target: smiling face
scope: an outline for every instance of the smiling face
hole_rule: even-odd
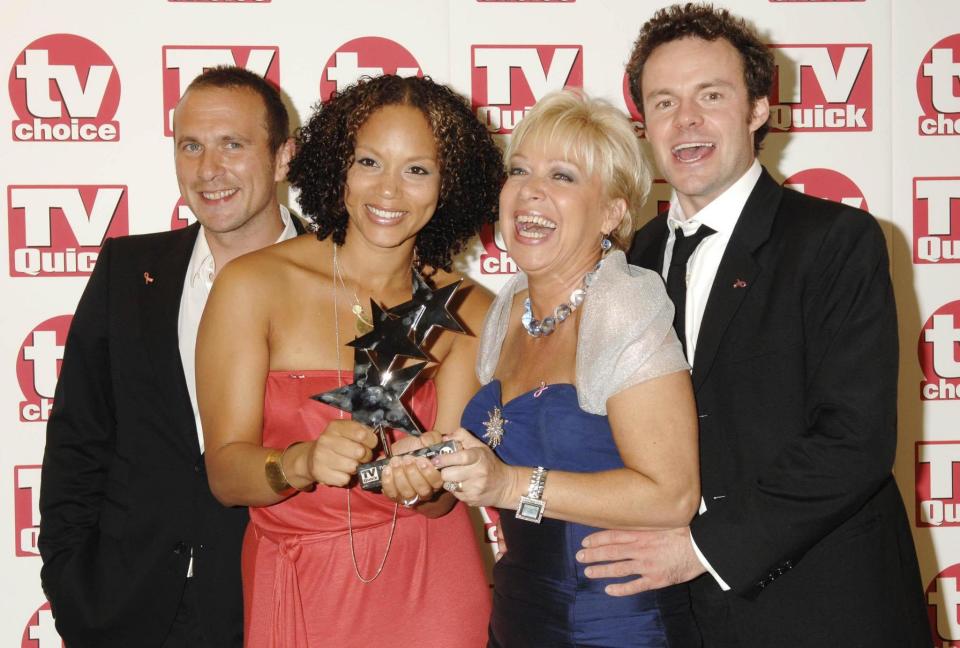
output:
[[[177,106],[173,120],[176,174],[182,197],[208,233],[229,235],[261,229],[279,232],[280,218],[275,184],[284,178],[292,147],[285,143],[275,154],[269,147],[264,102],[254,91],[243,88],[202,87],[188,91]]]
[[[610,233],[619,223],[625,208],[622,201],[608,200],[598,173],[588,174],[576,159],[568,160],[563,146],[556,142],[545,144],[540,139],[524,139],[508,161],[508,176],[500,195],[500,229],[508,254],[529,276],[550,275],[565,282],[579,280],[599,259],[601,233]]]
[[[357,132],[353,162],[347,172],[344,200],[349,219],[349,231],[367,244],[377,247],[413,246],[416,235],[429,221],[436,209],[439,198],[441,179],[435,139],[429,124],[419,109],[405,105],[388,105],[374,112]]]
[[[763,98],[750,105],[741,58],[736,49],[723,38],[711,41],[690,37],[669,42],[656,48],[647,60],[642,72],[646,133],[660,171],[676,191],[685,215],[689,218],[720,195],[746,172],[754,160],[753,134],[767,119],[769,112],[768,100]]]

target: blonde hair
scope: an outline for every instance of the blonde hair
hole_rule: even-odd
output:
[[[584,92],[566,89],[548,94],[540,100],[520,122],[514,131],[505,152],[504,158],[508,165],[511,157],[526,141],[538,141],[546,145],[561,143],[569,161],[576,160],[588,175],[598,173],[607,198],[612,200],[623,199],[627,208],[623,220],[610,236],[615,247],[625,250],[629,247],[638,224],[639,212],[647,197],[651,184],[651,173],[631,122],[624,113],[603,99],[591,98]]]

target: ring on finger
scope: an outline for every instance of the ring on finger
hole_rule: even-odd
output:
[[[462,482],[458,481],[456,482],[448,481],[443,482],[443,488],[449,492],[453,493],[458,492],[462,490]]]
[[[411,508],[419,502],[420,498],[418,494],[415,494],[412,498],[406,499],[402,499],[401,504],[406,508]]]

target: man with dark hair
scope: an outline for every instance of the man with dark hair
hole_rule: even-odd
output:
[[[205,72],[188,87],[175,110],[173,123],[176,171],[182,197],[199,221],[182,230],[107,240],[73,317],[48,427],[41,483],[39,548],[44,562],[41,577],[60,634],[70,648],[153,647],[176,648],[241,647],[243,612],[240,578],[240,543],[248,519],[245,508],[224,508],[212,497],[207,482],[194,376],[196,330],[215,274],[233,258],[303,232],[297,220],[277,201],[276,187],[285,177],[293,146],[287,136],[288,119],[278,91],[257,75],[239,68],[218,68]]]
[[[690,363],[700,420],[702,506],[689,527],[667,531],[635,532],[605,531],[586,538],[578,560],[594,564],[586,571],[592,579],[633,574],[641,578],[607,587],[608,594],[619,595],[690,581],[693,611],[705,646],[819,648],[830,646],[917,647],[931,644],[914,546],[901,497],[891,473],[896,447],[898,356],[896,315],[882,230],[869,213],[781,188],[754,157],[766,129],[774,60],[754,31],[740,19],[708,5],[690,4],[660,10],[643,26],[628,65],[630,85],[658,166],[675,191],[669,209],[638,232],[629,256],[632,263],[662,272],[676,307],[674,323]]]

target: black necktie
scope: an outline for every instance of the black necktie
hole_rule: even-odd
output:
[[[675,231],[675,239],[666,283],[668,295],[675,306],[674,327],[686,355],[685,308],[687,285],[686,277],[687,271],[687,262],[702,240],[716,231],[704,225],[701,225],[694,234],[685,237],[682,228],[677,227]]]

